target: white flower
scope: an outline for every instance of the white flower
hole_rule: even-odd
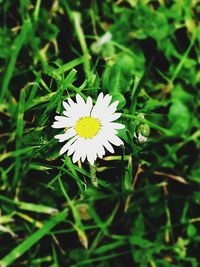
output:
[[[112,122],[118,119],[122,115],[119,113],[115,113],[119,101],[115,101],[114,103],[110,104],[112,97],[108,94],[104,96],[103,93],[100,93],[94,106],[93,105],[91,97],[88,97],[86,103],[84,100],[78,93],[76,96],[76,103],[70,98],[68,98],[68,102],[63,101],[63,105],[66,110],[62,113],[66,116],[55,116],[55,121],[52,126],[54,128],[64,128],[65,133],[54,136],[61,142],[67,141],[60,151],[60,155],[66,152],[68,156],[73,155],[72,159],[75,164],[80,158],[83,163],[87,159],[91,165],[93,164],[97,157],[102,158],[105,154],[105,149],[112,153],[114,152],[113,145],[119,146],[123,144],[122,140],[117,135],[117,130],[125,128],[123,124]]]

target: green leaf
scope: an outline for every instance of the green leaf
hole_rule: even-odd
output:
[[[124,96],[122,95],[124,94],[118,93],[114,93],[112,96],[112,101],[114,102],[115,101],[119,101],[119,103],[117,109],[119,110],[125,106],[126,102],[126,100]]]
[[[118,93],[122,93],[122,94],[130,90],[130,87],[133,81],[134,67],[134,63],[133,58],[125,54],[121,54],[116,57],[116,58],[115,62],[109,62],[106,67],[105,71],[103,75],[103,79],[102,84],[103,90],[107,91],[108,89],[111,94]]]
[[[116,241],[108,244],[103,245],[95,250],[95,254],[101,254],[105,253],[109,251],[111,251],[117,248],[122,246],[123,244],[124,246],[124,240],[118,240],[120,241]]]
[[[170,108],[169,115],[169,121],[170,127],[174,134],[175,135],[181,135],[185,133],[190,129],[191,123],[191,117],[190,112],[187,106],[177,99],[178,100],[175,100]]]
[[[189,224],[187,228],[187,236],[190,238],[194,237],[196,235],[197,231],[196,227],[192,224]]]
[[[129,240],[131,241],[129,242],[133,245],[136,245],[142,248],[146,248],[146,249],[151,247],[151,246],[154,244],[149,241],[148,240],[136,235],[137,236],[131,236]]]

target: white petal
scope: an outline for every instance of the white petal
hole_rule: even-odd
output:
[[[84,162],[86,158],[86,153],[84,153],[81,157],[81,161]]]
[[[81,138],[77,137],[77,139],[70,147],[67,154],[68,156],[72,155],[75,151],[80,150],[79,148],[81,144],[82,140]]]
[[[82,113],[81,109],[72,108],[68,111],[65,111],[63,112],[65,116],[68,116],[70,120],[72,126],[73,125],[74,127],[74,123],[78,120],[78,118],[82,117]]]
[[[75,128],[70,128],[66,133],[62,134],[60,134],[53,137],[60,140],[58,141],[61,142],[62,142],[76,135],[76,133],[74,129]]]
[[[111,144],[106,140],[105,140],[103,144],[104,146],[110,153],[114,153],[114,150]]]
[[[66,124],[67,123],[59,122],[54,122],[52,126],[50,127],[58,129],[65,128],[67,127]]]
[[[107,94],[104,98],[100,97],[98,97],[97,101],[93,109],[91,114],[92,116],[97,118],[106,120],[107,116],[111,116],[111,113],[109,112],[107,112],[108,107],[110,102],[112,98],[113,97]]]
[[[109,126],[110,123],[105,123],[102,125],[101,132],[100,130],[99,134],[102,140],[106,140],[110,137],[109,136],[115,135],[117,134],[117,130],[116,130],[112,127]]]
[[[55,120],[60,121],[58,122],[63,122],[67,123],[69,120],[69,118],[67,118],[64,116],[55,116]]]
[[[104,106],[107,107],[108,107],[112,99],[112,96],[108,94],[106,95],[105,95],[104,99],[103,103],[104,101]]]
[[[85,116],[89,116],[91,112],[93,106],[92,99],[91,97],[88,97],[86,103],[85,112]]]
[[[76,150],[73,155],[72,162],[73,160],[73,163],[77,162],[81,157],[81,153],[80,153]]]
[[[69,147],[67,154],[67,156],[71,156],[75,151],[75,146],[73,145]],[[77,142],[77,141],[76,140],[76,142]]]
[[[88,147],[87,148],[87,158],[90,164],[93,165],[95,160],[96,160],[97,156],[96,152],[94,139],[88,139],[87,142]]]
[[[90,142],[89,144],[90,140],[84,139],[83,138],[80,146],[81,154],[82,152],[81,161],[84,162],[85,161],[87,154],[88,148],[90,144]]]
[[[98,95],[96,103],[101,102],[103,99],[103,93],[102,92]]]
[[[107,119],[109,121],[114,121],[118,119],[121,115],[121,113],[116,113],[112,114],[109,118],[108,116]]]
[[[62,148],[60,151],[60,155],[64,154],[72,145],[77,139],[77,136],[74,137],[67,142]]]
[[[71,107],[75,105],[74,101],[70,98],[67,99],[69,104]]]
[[[103,93],[100,93],[97,99],[96,103],[93,108],[91,114],[91,116],[96,117],[96,114],[99,114],[99,111],[103,112],[102,111],[103,103],[102,105],[103,101]]]
[[[74,111],[74,109],[70,107],[71,108],[66,111],[63,111],[63,114],[68,117],[70,118],[73,117]]]
[[[99,134],[97,137],[96,135],[96,137],[92,139],[93,145],[90,147],[92,148],[94,153],[95,153],[95,154],[96,159],[98,155],[99,158],[102,158],[105,154],[105,150],[103,145],[102,138]]]
[[[71,108],[70,107],[67,103],[68,102],[63,101],[62,103],[64,108],[67,110]]]
[[[76,94],[76,100],[77,104],[81,106],[86,104],[85,103],[85,102],[83,98],[78,94]]]
[[[98,157],[102,158],[103,155],[105,155],[105,150],[103,146],[103,143],[104,139],[101,133],[101,131],[97,136],[92,139],[93,147],[93,148],[96,152],[98,156]]]
[[[115,135],[114,135],[110,137],[108,141],[113,144],[117,146],[123,145],[123,141],[118,137]]]
[[[119,103],[119,101],[116,101],[114,102],[110,105],[106,111],[107,112],[111,113],[112,114],[115,112]]]
[[[115,129],[124,129],[125,127],[123,124],[119,123],[109,122],[108,127],[111,127]]]
[[[93,165],[94,165],[94,161],[95,161],[97,157],[96,157],[95,153],[92,152],[94,151],[90,151],[87,155],[87,158],[90,164]]]
[[[102,144],[100,143],[98,143],[98,145],[96,147],[97,154],[99,158],[102,158],[105,154],[105,150]]]

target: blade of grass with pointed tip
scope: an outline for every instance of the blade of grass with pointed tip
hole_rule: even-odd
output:
[[[55,214],[59,211],[55,208],[54,208],[47,206],[44,205],[31,203],[19,201],[15,201],[8,198],[4,196],[0,195],[0,200],[4,202],[9,203],[13,205],[18,207],[20,209],[29,211],[38,213],[51,214]]]
[[[16,157],[20,155],[25,154],[31,151],[33,151],[34,147],[35,148],[39,146],[30,146],[32,147],[21,148],[23,149],[18,149],[18,150],[5,153],[4,152],[1,156],[0,154],[0,162],[10,157],[12,157],[10,158]]]
[[[49,75],[56,78],[61,79],[63,74],[68,71],[81,64],[84,62],[84,57],[80,57],[78,58],[77,58],[63,65],[57,69],[53,70]]]
[[[62,97],[64,91],[68,86],[68,85],[73,83],[75,81],[77,72],[75,69],[72,69],[67,76],[62,82],[62,83],[57,90],[57,91],[51,98],[49,103],[48,104],[39,121],[40,125],[45,125],[45,124],[47,121],[49,115],[52,110],[56,108],[55,107],[59,106],[59,109],[61,109],[61,105]]]
[[[94,254],[101,254],[106,253],[110,251],[115,251],[113,250],[122,246],[126,243],[125,240],[117,240],[119,241],[114,241],[114,242],[103,245],[98,248],[94,251]]]
[[[24,118],[25,100],[25,88],[21,90],[19,102],[18,106],[18,110],[16,126],[16,151],[21,148],[23,131],[24,125],[23,116]],[[15,160],[15,170],[12,184],[14,188],[16,184],[19,177],[20,166],[21,164],[20,155],[18,155]]]
[[[63,184],[60,175],[58,178],[59,185],[62,193],[66,199],[69,206],[70,207],[74,218],[75,224],[73,224],[73,225],[76,230],[79,237],[79,239],[83,246],[86,248],[88,247],[88,239],[84,229],[84,227],[81,220],[80,214],[77,209],[73,200],[71,200]]]
[[[6,69],[6,71],[2,82],[2,86],[0,96],[0,102],[2,102],[7,90],[15,68],[16,61],[20,51],[21,50],[29,32],[31,28],[31,22],[30,20],[26,20],[23,25],[20,33],[16,38],[14,41],[13,46],[13,48],[12,52],[10,56],[10,60]]]
[[[63,211],[59,213],[46,222],[45,222],[43,227],[35,232],[26,239],[9,253],[2,259],[0,261],[0,266],[2,267],[6,267],[12,264],[13,263],[26,252],[42,238],[47,234],[48,234],[50,230],[56,226],[58,224],[66,219],[68,213],[67,210],[63,210]]]

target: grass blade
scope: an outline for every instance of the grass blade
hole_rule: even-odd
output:
[[[3,79],[1,92],[0,95],[0,101],[1,103],[7,90],[11,79],[13,74],[17,58],[22,47],[25,41],[29,31],[31,28],[31,24],[30,20],[27,20],[22,27],[20,34],[17,36],[13,44],[13,51],[11,55],[10,56],[10,61],[7,68],[6,72]]]
[[[45,223],[43,227],[35,232],[23,242],[15,248],[8,254],[2,259],[0,261],[0,266],[2,267],[6,267],[13,263],[27,251],[42,238],[54,227],[65,219],[67,215],[67,210],[64,210],[57,215],[53,217],[48,221]]]

